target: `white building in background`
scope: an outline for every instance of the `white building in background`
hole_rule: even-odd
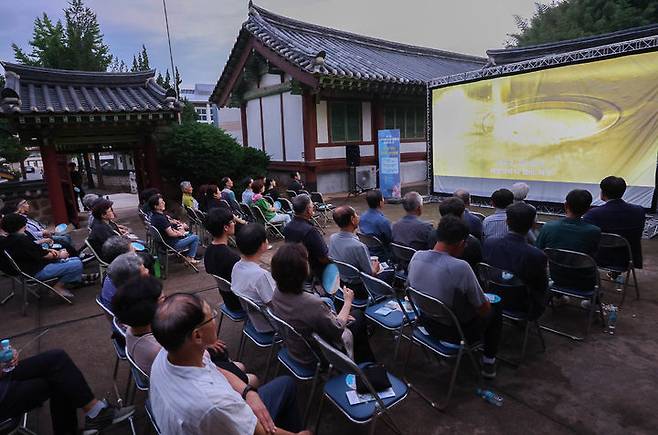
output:
[[[214,85],[210,84],[195,84],[193,88],[189,87],[181,87],[180,91],[182,100],[186,100],[191,103],[194,107],[198,117],[197,122],[209,124],[219,127],[218,119],[219,119],[217,106],[209,101],[209,97],[214,89]]]

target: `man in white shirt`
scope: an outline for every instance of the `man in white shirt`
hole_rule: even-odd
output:
[[[231,373],[217,368],[212,362],[206,349],[217,341],[216,312],[204,301],[195,295],[178,293],[168,297],[159,307],[152,324],[153,334],[164,349],[158,354],[151,368],[150,387],[150,399],[155,420],[161,432],[165,435],[175,434],[188,435],[220,433],[234,435],[271,434],[284,435],[300,429],[300,425],[296,402],[294,381],[289,377],[279,377],[261,387],[259,391],[243,382]]]
[[[491,202],[495,209],[494,213],[486,217],[483,222],[483,239],[499,237],[502,237],[506,235],[508,231],[506,220],[506,208],[514,202],[514,194],[509,189],[498,189],[491,195]]]
[[[231,277],[231,289],[236,295],[248,298],[261,306],[269,306],[276,286],[275,282],[270,272],[260,266],[261,257],[268,249],[267,233],[263,225],[256,223],[251,223],[244,226],[236,235],[236,243],[242,255],[242,259],[233,266]],[[260,313],[248,310],[249,319],[258,332],[269,332],[273,330],[271,325]]]

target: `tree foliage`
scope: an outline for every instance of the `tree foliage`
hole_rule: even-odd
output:
[[[196,122],[198,119],[198,115],[193,104],[186,100],[184,100],[184,106],[181,113],[181,120],[183,123],[192,122]]]
[[[151,69],[148,54],[145,45],[142,45],[142,50],[138,54],[133,56],[133,60],[131,70],[133,72],[143,71],[147,71]]]
[[[185,122],[180,125],[174,126],[170,137],[159,145],[159,162],[162,175],[167,179],[176,183],[184,179],[190,181],[197,186],[202,184],[213,183],[217,184],[222,177],[229,176],[237,180],[250,174],[265,173],[270,159],[264,152],[248,147],[243,147],[231,136],[224,131],[211,125],[192,122]]]
[[[533,16],[528,20],[515,16],[518,32],[510,35],[510,46],[524,46],[558,41],[589,36],[616,31],[628,28],[658,23],[658,0],[565,0],[560,2],[555,1],[549,5],[536,4],[536,10]]]
[[[70,0],[68,7],[64,10],[65,24],[60,20],[54,23],[46,13],[35,19],[32,40],[28,42],[31,47],[31,52],[27,53],[15,43],[12,46],[16,60],[27,65],[73,70],[96,71],[106,71],[112,63],[114,58],[110,52],[109,48],[103,41],[103,35],[100,30],[96,15],[91,9],[85,6],[82,0]]]

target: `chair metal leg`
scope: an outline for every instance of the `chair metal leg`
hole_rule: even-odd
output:
[[[448,390],[443,404],[438,405],[438,410],[444,410],[447,406],[451,398],[458,371],[463,353],[463,348],[460,349],[454,365],[453,371],[450,382]]]
[[[274,341],[270,347],[270,350],[268,354],[267,360],[264,377],[263,379],[263,383],[265,383],[268,378],[270,368],[272,359],[273,359],[274,354],[274,350],[277,345]]]
[[[318,412],[318,416],[316,420],[315,429],[314,431],[315,435],[319,435],[319,429],[322,415],[323,407],[324,407],[325,395],[321,394],[320,402]]]
[[[522,344],[521,352],[518,364],[520,366],[524,361],[526,353],[528,339],[530,327],[530,321],[526,320],[525,325],[524,336]]]
[[[633,278],[633,282],[636,292],[636,300],[639,300],[640,298],[640,294],[638,281],[637,281],[635,268],[633,267],[631,270]]]
[[[219,338],[220,329],[221,331],[222,322],[224,317],[224,313],[220,311],[220,316],[218,324],[217,335]]]
[[[307,427],[308,418],[310,413],[311,406],[314,401],[315,390],[316,390],[319,378],[320,370],[320,364],[318,363],[316,367],[316,371],[314,376],[310,393],[307,402],[303,416],[303,427]],[[280,363],[279,366],[280,368]]]
[[[540,340],[542,348],[542,351],[545,352],[546,350],[546,346],[541,327],[540,326],[537,319],[532,323],[534,323],[537,333],[538,336]]]
[[[238,355],[237,359],[238,361],[242,361],[242,359],[245,343],[245,337],[244,330],[241,335],[241,337],[238,350]]]

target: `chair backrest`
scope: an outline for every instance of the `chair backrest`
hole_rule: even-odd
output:
[[[3,250],[4,254],[7,259],[9,264],[13,270],[14,270],[16,275],[22,275],[27,277],[32,278],[31,276],[22,271],[22,270],[11,256],[7,250]]]
[[[131,370],[133,374],[135,384],[138,389],[142,391],[148,391],[150,387],[150,379],[149,375],[142,370],[137,364],[134,360],[130,351],[127,345],[125,347],[125,354],[131,366]],[[120,327],[115,318],[113,321],[116,329],[119,329]]]
[[[22,274],[22,272],[18,266],[10,255],[6,250],[3,250],[3,255],[6,261],[6,265],[4,261],[2,264],[2,272],[10,276],[17,276]]]
[[[332,368],[344,373],[354,374],[362,380],[368,391],[375,399],[377,403],[377,407],[381,409],[386,409],[386,407],[372,385],[359,367],[344,353],[338,350],[319,336],[317,333],[313,333],[312,336],[314,340],[318,345],[323,355],[329,363]]]
[[[469,210],[469,213],[474,216],[475,216],[481,220],[482,222],[485,218],[485,215],[481,213],[472,211]]]
[[[226,292],[230,293],[232,292],[231,287],[231,283],[225,279],[219,276],[214,274],[210,274],[216,281],[218,288],[221,292]]]
[[[100,307],[103,312],[108,320],[108,321],[113,322],[115,317],[115,316],[111,309],[104,304],[100,298],[100,295],[97,295],[95,299],[96,304]]]
[[[331,258],[330,259],[337,267],[342,280],[346,281],[344,278],[348,276],[355,276],[360,279],[360,270],[354,266],[348,263],[344,262]]]
[[[293,212],[293,208],[292,204],[288,199],[281,197],[280,196],[278,200],[281,205],[281,210],[288,213],[289,212]]]
[[[600,288],[600,276],[598,272],[597,264],[593,258],[586,254],[574,251],[560,249],[548,248],[544,250],[548,258],[549,272],[555,286],[560,287],[581,290],[591,290],[596,288]]]
[[[298,196],[300,194],[304,194],[309,196],[310,198],[310,194],[307,190],[301,189],[297,192]]]
[[[263,198],[272,206],[274,206],[274,201],[272,197],[268,195],[264,195]]]
[[[467,343],[459,321],[453,311],[443,302],[435,298],[417,290],[412,287],[408,287],[407,291],[417,318],[426,318],[446,326],[455,328],[458,332],[462,346]]]
[[[263,224],[261,225],[266,225],[267,221],[262,211],[258,206],[254,205],[251,206],[252,214],[255,218],[256,222]]]
[[[394,291],[391,286],[387,283],[375,277],[363,272],[360,272],[361,279],[366,289],[374,301],[378,301],[385,298],[392,297],[397,299]]]
[[[292,198],[298,195],[297,194],[295,191],[291,190],[286,190],[286,193],[289,198]]]
[[[275,330],[272,319],[269,317],[269,313],[262,307],[257,303],[248,297],[236,294],[240,300],[244,309],[248,313],[256,313],[263,317],[270,325],[272,330]]]
[[[390,244],[392,254],[396,259],[399,265],[406,270],[411,259],[416,252],[416,250],[410,247],[394,242]]]
[[[229,203],[226,199],[221,199],[220,202],[222,205],[230,210],[232,209],[231,205]]]
[[[188,206],[184,206],[185,210],[189,220],[190,220],[190,223],[196,224],[200,223],[198,218],[195,212],[195,210]]]
[[[376,236],[364,234],[360,232],[356,232],[357,236],[362,243],[369,249],[384,249],[384,244]]]
[[[616,265],[624,265],[628,264],[632,268],[633,260],[631,246],[627,239],[620,235],[612,233],[608,233],[602,232],[600,239],[597,253],[597,257],[602,256],[615,258],[614,263]]]
[[[511,272],[495,267],[483,262],[477,264],[477,274],[484,291],[501,296],[503,307],[510,308],[517,310],[526,310],[530,311],[532,307],[527,304],[532,304],[533,300],[530,296],[529,290],[523,281],[517,276]]]
[[[239,203],[240,207],[243,213],[244,214],[253,221],[256,221],[256,218],[253,213],[249,205],[248,205],[244,203]]]
[[[303,343],[307,349],[315,358],[319,362],[323,360],[306,338],[296,330],[288,323],[278,316],[268,307],[266,310],[276,330],[283,340],[285,346],[291,337]]]
[[[322,194],[319,192],[311,192],[310,195],[312,202],[319,204],[323,204],[326,202],[324,202]]]
[[[149,233],[153,239],[153,240],[156,244],[164,247],[169,249],[173,249],[172,247],[168,245],[159,230],[155,227],[149,224],[148,229]]]
[[[104,267],[110,266],[109,265],[109,264],[103,260],[95,250],[87,238],[84,243],[87,247],[88,247],[97,261]]]

